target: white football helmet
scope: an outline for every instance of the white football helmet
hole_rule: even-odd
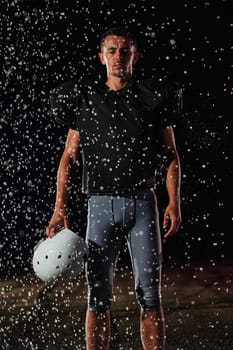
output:
[[[85,257],[87,253],[87,247],[85,241],[82,237],[68,229],[64,229],[51,238],[42,239],[35,247],[32,261],[34,273],[44,282],[49,282],[58,278],[63,277],[74,277],[79,275],[82,271],[84,267]]]

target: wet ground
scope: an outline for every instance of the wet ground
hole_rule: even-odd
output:
[[[76,279],[63,281],[47,287],[32,274],[10,278],[1,278],[0,283],[0,350],[7,350],[76,350],[85,349],[85,342],[84,329],[86,305],[86,288],[85,279],[83,275]],[[174,262],[163,266],[162,292],[167,332],[167,345],[166,350],[198,350],[202,349],[215,350],[233,350],[233,261],[222,262],[217,263],[211,262],[182,263]],[[134,296],[131,268],[126,266],[121,266],[118,271],[115,284],[115,301],[112,307],[112,325],[113,333],[111,349],[142,350],[139,334],[139,309]]]

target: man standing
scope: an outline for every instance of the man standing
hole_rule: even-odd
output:
[[[145,350],[165,349],[165,324],[161,300],[161,272],[162,256],[158,209],[155,191],[156,181],[156,168],[160,151],[166,161],[166,186],[169,200],[163,216],[163,227],[166,231],[165,238],[169,237],[178,231],[181,223],[180,194],[181,171],[179,157],[176,147],[172,123],[181,102],[181,91],[176,84],[153,78],[138,80],[133,79],[133,68],[140,56],[135,35],[124,28],[110,28],[101,38],[99,59],[106,68],[107,78],[104,82],[92,80],[72,81],[65,82],[52,91],[51,102],[53,113],[57,121],[69,128],[64,152],[61,158],[57,176],[57,192],[54,212],[46,230],[47,237],[52,237],[63,227],[69,227],[66,211],[66,206],[72,181],[72,174],[80,156],[83,162],[82,189],[88,196],[88,210],[86,239],[89,249],[89,254],[86,266],[86,275],[88,286],[88,307],[86,317],[86,342],[88,350],[109,349],[110,343],[110,315],[115,269],[120,251],[122,239],[126,238],[131,258],[135,284],[135,292],[140,308],[140,323],[141,341]]]

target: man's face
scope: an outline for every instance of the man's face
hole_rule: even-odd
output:
[[[132,41],[127,38],[120,36],[110,35],[105,38],[103,45],[102,50],[99,54],[99,57],[102,63],[106,65],[108,75],[119,77],[123,77],[130,73],[131,75],[133,65],[137,60],[140,54],[136,50],[135,46]]]

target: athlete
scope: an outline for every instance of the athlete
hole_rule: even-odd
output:
[[[82,159],[82,191],[88,195],[88,210],[86,239],[89,249],[89,253],[86,266],[86,275],[88,287],[88,304],[86,316],[86,349],[91,350],[110,348],[110,310],[113,297],[113,286],[116,267],[121,247],[122,238],[126,238],[132,262],[132,268],[134,276],[136,297],[140,307],[140,330],[142,345],[145,350],[165,349],[165,322],[161,299],[161,278],[162,256],[158,206],[156,196],[156,170],[160,153],[165,161],[165,180],[168,197],[168,203],[163,216],[163,227],[166,231],[164,237],[168,238],[177,232],[181,223],[180,193],[181,177],[181,168],[172,125],[181,101],[181,90],[178,84],[155,78],[137,80],[133,78],[133,69],[140,56],[135,35],[124,28],[111,28],[101,37],[99,57],[101,63],[106,66],[107,77],[104,81],[91,79],[65,81],[51,92],[51,102],[53,114],[57,121],[69,128],[64,152],[61,158],[57,176],[57,191],[54,212],[46,230],[47,237],[52,237],[64,227],[68,229],[67,206],[74,171],[78,162]]]

